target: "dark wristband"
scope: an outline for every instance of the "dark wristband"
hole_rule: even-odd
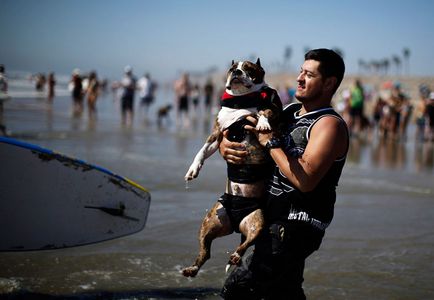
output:
[[[272,149],[276,148],[280,148],[281,146],[281,140],[275,137],[272,137],[270,140],[269,139],[265,145],[265,148],[269,150]]]

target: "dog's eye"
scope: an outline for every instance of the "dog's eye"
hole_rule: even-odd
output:
[[[252,67],[246,66],[245,68],[245,72],[249,75],[251,75],[254,70]]]

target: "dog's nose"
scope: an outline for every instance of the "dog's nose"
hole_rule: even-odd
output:
[[[242,75],[242,71],[238,69],[236,69],[231,73],[235,76],[239,76]]]

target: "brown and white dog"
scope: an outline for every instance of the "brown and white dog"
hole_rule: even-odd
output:
[[[161,127],[162,125],[163,120],[166,119],[168,120],[169,118],[169,113],[172,108],[172,105],[170,104],[163,106],[158,109],[157,114],[157,123],[158,127]]]
[[[185,176],[186,182],[197,177],[206,159],[218,150],[224,131],[228,130],[228,140],[244,143],[249,153],[244,165],[237,165],[228,163],[228,178],[225,193],[208,212],[203,220],[199,233],[199,253],[193,265],[182,270],[183,275],[189,277],[196,276],[200,268],[210,257],[211,243],[215,238],[231,234],[235,231],[242,233],[242,241],[238,248],[231,254],[226,270],[232,265],[241,264],[241,258],[248,248],[255,240],[264,226],[264,216],[261,208],[265,193],[265,181],[270,170],[269,155],[259,143],[253,133],[244,129],[244,125],[252,124],[246,120],[246,116],[254,116],[259,119],[255,129],[263,131],[272,129],[270,123],[276,122],[282,107],[280,99],[276,91],[268,86],[264,80],[265,73],[258,58],[256,64],[248,61],[233,62],[227,74],[226,88],[221,100],[221,109],[217,116],[213,131],[195,157]]]

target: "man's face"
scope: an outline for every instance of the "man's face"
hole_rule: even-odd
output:
[[[321,74],[318,69],[320,64],[320,62],[313,60],[305,60],[300,70],[299,76],[297,78],[297,83],[298,83],[296,91],[295,96],[300,102],[304,102],[314,100],[322,96],[324,83],[323,78]]]

